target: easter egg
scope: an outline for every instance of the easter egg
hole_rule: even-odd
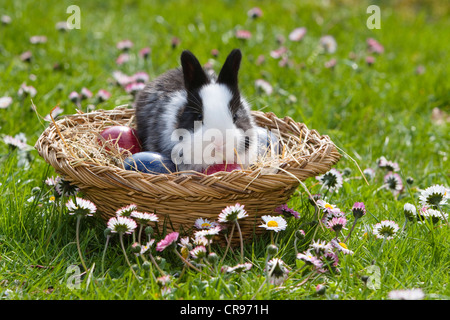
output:
[[[243,169],[242,168],[241,165],[237,164],[228,164],[224,163],[222,164],[214,164],[208,167],[204,172],[205,174],[210,175],[221,171],[230,172],[236,169],[239,170]]]
[[[133,154],[141,152],[141,145],[137,136],[137,133],[135,129],[127,126],[111,126],[102,131],[100,135],[109,143],[105,145],[105,149],[109,150],[107,146],[109,144],[113,145],[118,147],[119,151],[123,151],[125,149],[129,151]],[[102,139],[99,139],[99,143],[102,144],[103,143]]]
[[[281,153],[281,144],[279,140],[275,134],[269,130],[261,127],[256,127],[257,139],[257,152],[259,157],[274,155]]]
[[[145,152],[136,153],[129,157],[124,160],[124,168],[127,170],[139,171],[144,173],[159,174],[161,173],[166,174],[176,171],[176,167],[174,163],[168,158],[156,152],[143,151]]]

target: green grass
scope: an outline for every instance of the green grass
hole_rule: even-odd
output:
[[[231,1],[181,1],[114,1],[58,1],[3,1],[0,5],[0,15],[5,14],[13,18],[10,25],[0,25],[0,96],[11,96],[14,101],[9,107],[0,110],[1,136],[25,133],[29,145],[33,145],[47,125],[32,111],[30,99],[19,99],[17,92],[22,82],[34,86],[38,92],[32,101],[40,115],[45,116],[57,105],[64,109],[64,114],[76,113],[76,107],[68,98],[69,93],[85,87],[95,93],[100,89],[111,91],[111,99],[96,105],[97,109],[111,109],[118,105],[131,102],[133,98],[112,82],[112,74],[116,69],[128,74],[145,70],[152,78],[178,65],[181,50],[192,50],[203,63],[212,58],[211,49],[218,49],[220,53],[213,65],[217,71],[231,49],[239,47],[243,53],[240,81],[241,90],[251,102],[254,110],[272,111],[280,117],[289,116],[330,137],[346,154],[336,166],[338,170],[351,169],[338,194],[327,194],[328,200],[347,212],[350,227],[353,220],[350,211],[354,202],[364,202],[368,212],[358,223],[348,243],[354,255],[339,255],[339,273],[316,274],[306,268],[280,286],[259,288],[265,279],[266,247],[271,238],[265,236],[245,245],[245,257],[254,264],[251,270],[240,275],[200,274],[190,269],[182,273],[182,261],[169,252],[155,253],[165,272],[175,275],[171,293],[163,297],[159,286],[130,252],[129,258],[140,265],[137,272],[143,279],[138,282],[126,264],[117,236],[108,245],[102,273],[102,256],[106,240],[104,235],[105,223],[94,216],[81,221],[81,249],[92,274],[83,277],[79,288],[71,289],[67,285],[74,273],[67,272],[69,266],[80,264],[75,238],[75,218],[66,214],[65,199],[49,202],[52,191],[44,183],[45,179],[56,174],[34,150],[22,153],[0,142],[0,298],[5,299],[244,299],[324,299],[387,299],[390,290],[421,288],[429,299],[450,299],[450,280],[449,229],[443,222],[437,225],[409,223],[404,232],[387,241],[380,254],[381,241],[371,234],[373,225],[382,220],[391,219],[403,226],[403,204],[407,202],[418,204],[418,190],[434,184],[449,186],[449,123],[439,124],[431,119],[434,108],[450,113],[449,60],[450,45],[446,38],[450,25],[450,7],[443,2],[411,1],[401,5],[396,2],[376,1],[381,8],[381,30],[369,30],[366,26],[368,1],[345,1],[335,4],[324,1]],[[314,210],[304,189],[300,187],[288,205],[301,213],[301,219],[289,222],[289,228],[278,235],[279,256],[294,271],[298,268],[295,256],[293,232],[302,225],[307,237],[297,243],[299,252],[306,250],[317,228],[316,239],[331,240],[333,233],[305,223],[312,221]],[[381,187],[384,172],[376,167],[376,159],[382,156],[399,163],[405,190],[397,197]],[[55,24],[68,18],[66,7],[75,3],[81,8],[81,29],[62,32],[56,31]],[[114,45],[124,39],[133,40],[132,60],[118,67],[115,62],[119,52]],[[372,55],[377,59],[371,67],[365,63],[367,38],[375,38],[385,47],[385,53]],[[334,54],[315,54],[319,38],[327,34],[334,36],[339,46]],[[290,64],[281,68],[269,52],[281,46],[276,40],[279,35],[284,36]],[[372,264],[380,270],[380,286],[376,291],[366,287],[361,279],[370,274]],[[352,159],[363,169],[369,167],[376,169],[377,175],[367,186]],[[293,28],[307,27],[307,33],[301,42],[288,41],[288,35]],[[266,79],[275,91],[270,96],[255,88],[256,79]],[[247,18],[247,10],[258,5],[263,11],[263,16],[257,19]],[[250,40],[235,39],[234,32],[238,28],[253,32]],[[138,49],[152,47],[151,59],[146,62],[137,56]],[[28,41],[32,35],[47,35],[48,43],[33,45]],[[304,183],[313,195],[321,190],[313,177]],[[224,260],[227,265],[239,263],[239,247]],[[33,54],[32,63],[22,62],[18,56],[29,49]],[[326,295],[315,295],[316,284],[327,284]],[[334,69],[326,69],[323,64],[333,58],[338,61]],[[171,47],[171,37],[178,37],[181,42],[175,49]],[[213,245],[213,250],[221,257],[225,248]],[[425,67],[424,74],[415,74],[419,64]],[[266,56],[262,65],[255,64],[259,55]],[[83,101],[83,109],[96,100]],[[407,176],[415,179],[411,185],[406,183]]]

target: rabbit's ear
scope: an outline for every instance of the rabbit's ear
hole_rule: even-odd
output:
[[[228,86],[231,88],[237,88],[238,82],[238,73],[242,57],[241,51],[238,49],[233,49],[228,56],[219,74],[217,82]]]
[[[185,87],[187,92],[191,92],[195,90],[208,83],[208,78],[198,60],[190,51],[186,50],[181,53],[181,63],[183,71]]]

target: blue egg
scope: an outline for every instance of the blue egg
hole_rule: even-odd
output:
[[[125,169],[128,170],[138,171],[146,173],[157,174],[165,174],[177,171],[174,163],[168,158],[158,153],[154,152],[140,152],[134,154],[126,159],[125,158],[124,165]]]
[[[281,144],[279,140],[275,134],[269,130],[261,127],[257,127],[256,129],[258,141],[257,142],[257,146],[258,156],[272,155],[276,155],[281,153],[282,148]]]

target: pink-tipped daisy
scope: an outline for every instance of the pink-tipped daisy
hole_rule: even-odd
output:
[[[375,238],[381,239],[386,238],[386,240],[391,240],[397,232],[399,230],[399,226],[394,221],[390,220],[384,220],[379,223],[376,224],[373,228],[373,234],[377,237]]]
[[[295,28],[295,29],[291,31],[288,37],[290,41],[294,41],[297,42],[303,39],[303,38],[306,34],[307,30],[305,27],[298,27],[300,28]]]
[[[137,205],[132,203],[117,210],[115,214],[117,215],[115,216],[126,216],[126,217],[130,216],[132,212],[137,211]]]
[[[79,188],[77,186],[73,185],[68,181],[60,177],[56,177],[56,182],[55,189],[59,195],[59,196],[63,196],[68,197],[75,195],[79,192]]]
[[[260,218],[265,222],[263,224],[259,226],[264,228],[267,230],[278,232],[286,229],[287,225],[286,220],[280,216],[275,216],[265,215]]]
[[[66,206],[68,210],[70,215],[85,216],[91,216],[95,213],[97,209],[96,207],[91,201],[77,197],[76,196],[75,201],[71,198],[66,204]]]
[[[149,47],[144,47],[146,48],[142,48],[139,52],[140,53],[138,53],[141,58],[146,59],[150,56],[151,52],[151,48]]]
[[[275,213],[282,215],[286,217],[293,217],[297,219],[300,218],[300,214],[296,211],[290,208],[285,204],[282,205],[274,209]]]
[[[313,251],[314,250],[316,254],[321,255],[325,253],[330,251],[333,248],[329,245],[331,244],[327,244],[326,241],[318,240],[317,241],[313,241],[310,245]]]
[[[116,44],[116,48],[122,51],[127,51],[133,47],[133,42],[130,40],[126,39],[121,41]]]
[[[308,250],[303,253],[298,253],[296,257],[298,259],[305,262],[305,263],[309,265],[313,265],[314,267],[318,268],[322,267],[323,264],[322,263],[315,255],[310,252],[310,250]]]
[[[136,222],[132,219],[124,216],[117,216],[109,219],[107,226],[111,231],[113,233],[129,234],[133,233],[137,226]]]
[[[403,190],[403,183],[401,178],[399,174],[392,172],[388,172],[384,177],[384,182],[387,187],[395,194],[396,194]]]
[[[253,19],[261,17],[263,14],[262,9],[258,7],[254,7],[247,11],[247,13],[248,17],[253,18]]]
[[[84,87],[83,87],[80,92],[81,99],[88,99],[92,97],[93,95],[93,93],[88,89]]]
[[[252,33],[250,31],[246,30],[239,29],[241,30],[236,30],[236,31],[235,35],[237,39],[241,39],[246,40],[250,39],[252,37]]]
[[[234,204],[236,205],[228,206],[224,209],[222,211],[219,215],[218,221],[221,222],[233,222],[243,218],[248,217],[248,215],[245,209],[244,210],[244,205],[240,205],[239,203]]]
[[[250,263],[245,263],[241,264],[237,264],[237,265],[232,267],[228,267],[226,270],[227,273],[239,273],[249,271],[252,267],[253,265]]]
[[[343,217],[335,217],[328,221],[327,226],[330,229],[335,232],[338,232],[342,230],[345,226],[347,222],[347,219]]]
[[[404,206],[403,211],[404,209],[404,214],[405,218],[409,220],[409,221],[413,221],[416,216],[417,212],[416,208],[413,204],[407,203],[405,203]]]
[[[341,242],[336,239],[332,239],[330,242],[331,247],[335,249],[339,252],[341,252],[344,254],[348,254],[352,255],[353,253],[353,251],[348,249],[348,248],[345,243]]]
[[[157,243],[156,247],[156,251],[162,252],[160,251],[162,251],[168,247],[173,244],[178,240],[179,234],[178,232],[173,232],[171,233],[170,233],[163,239],[159,242]]]
[[[325,212],[328,213],[338,213],[342,211],[335,205],[327,202],[321,199],[317,199],[316,202],[317,206]]]
[[[207,229],[200,230],[196,232],[195,233],[195,238],[201,238],[203,237],[209,240],[211,240],[215,237],[214,236],[218,235],[221,230],[221,228],[220,226],[217,226]]]
[[[207,250],[205,246],[204,246],[201,245],[196,247],[190,251],[190,254],[194,260],[199,260],[205,257],[206,257]]]
[[[365,206],[363,202],[355,202],[352,208],[353,217],[354,215],[355,219],[358,219],[362,217],[366,214],[366,210]]]
[[[273,88],[271,84],[265,80],[263,79],[259,79],[255,80],[255,86],[257,89],[261,89],[265,94],[270,95],[273,93]]]
[[[111,96],[111,93],[106,90],[102,89],[100,89],[97,93],[97,97],[100,101],[104,101],[108,100]]]
[[[376,40],[372,38],[369,38],[367,39],[368,51],[371,52],[375,53],[380,54],[384,52],[384,47]]]

